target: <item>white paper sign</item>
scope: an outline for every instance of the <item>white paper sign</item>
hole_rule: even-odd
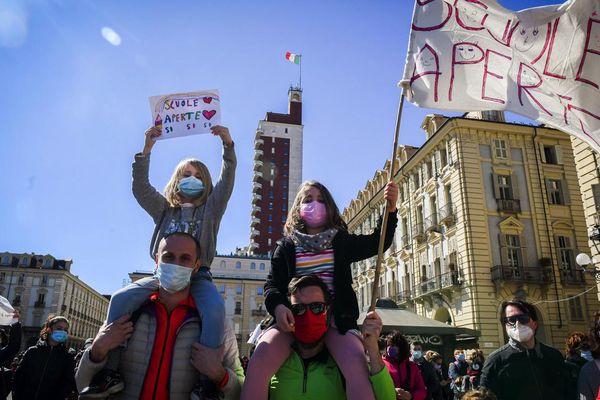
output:
[[[523,115],[581,138],[600,152],[600,20],[600,0],[570,0],[561,5],[532,8],[515,13],[504,8],[494,0],[415,0],[415,8],[403,81],[410,85],[407,95],[409,100],[419,106],[456,111],[506,110]]]
[[[15,310],[7,299],[1,296],[0,297],[0,325],[4,326],[5,325],[9,325],[17,321],[12,317]]]
[[[156,140],[185,136],[210,133],[210,127],[220,124],[221,117],[220,112],[220,101],[218,89],[194,92],[173,94],[160,96],[153,96],[149,98],[150,106],[154,125],[161,128],[162,134]]]

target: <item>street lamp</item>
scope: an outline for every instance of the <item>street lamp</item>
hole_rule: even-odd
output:
[[[600,282],[600,267],[597,266],[598,262],[593,261],[590,256],[584,253],[581,253],[576,256],[576,263],[581,267],[583,272],[593,274],[597,282]]]

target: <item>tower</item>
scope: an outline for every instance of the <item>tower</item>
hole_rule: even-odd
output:
[[[303,137],[302,114],[302,89],[289,87],[288,96],[288,114],[267,112],[265,119],[260,121],[256,133],[255,142],[252,207],[251,215],[250,254],[267,254],[271,251],[276,241],[283,236],[283,229],[288,211],[291,207],[299,186],[302,181],[302,151]]]

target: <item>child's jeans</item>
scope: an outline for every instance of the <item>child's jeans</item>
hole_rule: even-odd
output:
[[[217,348],[222,345],[224,338],[225,308],[223,300],[212,280],[209,268],[201,267],[198,272],[192,275],[190,291],[197,308],[202,324],[201,334],[199,341],[202,345],[212,348]],[[107,319],[107,325],[126,314],[131,314],[135,311],[147,300],[152,293],[158,291],[159,287],[158,278],[150,277],[136,281],[113,294],[110,301]]]

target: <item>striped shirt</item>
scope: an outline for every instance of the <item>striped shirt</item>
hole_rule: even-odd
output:
[[[317,252],[307,252],[300,246],[296,246],[295,254],[296,260],[296,276],[302,276],[312,274],[319,276],[327,286],[332,297],[334,294],[334,252],[332,248]]]

